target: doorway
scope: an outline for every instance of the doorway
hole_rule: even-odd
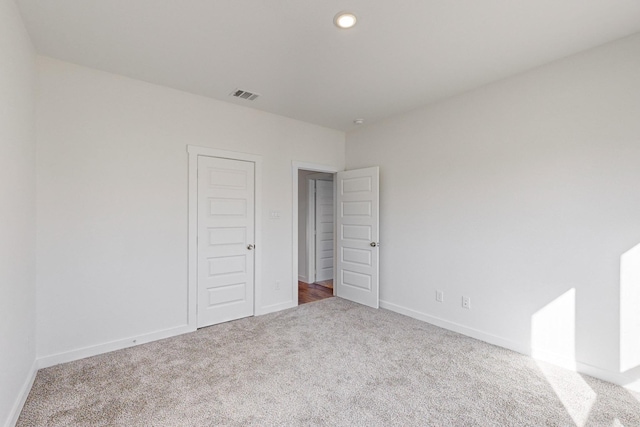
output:
[[[298,171],[298,304],[303,304],[331,297],[334,295],[333,279],[334,271],[334,174],[302,169]]]
[[[299,216],[309,219],[304,210],[306,205],[304,196],[300,197],[300,171],[331,174],[333,178],[334,197],[333,210],[334,217],[333,228],[334,247],[333,256],[333,290],[332,295],[375,308],[379,307],[379,167],[375,166],[359,169],[354,169],[340,172],[334,168],[321,165],[293,161],[292,166],[293,196],[293,240],[292,275],[294,284],[306,278],[307,282],[316,280],[315,274],[311,281],[308,272],[300,273],[299,265],[303,265],[302,254],[299,248],[309,246],[301,243],[300,229],[306,224],[299,220]],[[299,305],[299,286],[293,286],[292,304]]]

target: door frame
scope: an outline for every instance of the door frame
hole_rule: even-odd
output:
[[[293,306],[298,306],[298,258],[299,251],[298,238],[298,203],[299,199],[298,194],[299,187],[298,178],[298,174],[299,170],[305,170],[317,172],[334,174],[340,171],[338,168],[328,165],[296,161],[292,161],[292,250],[292,302]],[[334,266],[335,262],[335,226],[334,228]],[[335,188],[336,182],[334,178],[334,211],[335,209]],[[336,286],[334,285],[334,296],[336,293]],[[334,284],[335,284],[335,269],[334,271]],[[335,223],[335,212],[334,214],[334,225]]]
[[[188,168],[188,281],[187,318],[188,326],[194,330],[197,328],[197,289],[198,228],[197,224],[198,212],[198,157],[214,157],[242,161],[253,162],[255,166],[254,209],[254,242],[255,246],[254,261],[254,305],[253,309],[254,315],[264,314],[258,301],[262,301],[262,274],[261,270],[262,262],[262,234],[261,229],[262,217],[261,213],[262,191],[262,156],[258,155],[230,151],[191,145],[186,145],[189,159]]]

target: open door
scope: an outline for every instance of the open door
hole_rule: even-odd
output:
[[[346,299],[375,308],[379,308],[379,167],[368,168],[341,172],[337,173],[336,186],[336,221],[337,247],[336,280],[337,296]]]

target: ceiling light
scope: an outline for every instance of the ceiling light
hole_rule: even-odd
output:
[[[334,24],[338,27],[342,29],[346,29],[351,28],[356,25],[357,19],[354,14],[346,12],[340,12],[335,16],[334,20]]]
[[[364,119],[360,118],[353,120],[353,123],[357,125],[361,125],[364,124]]]

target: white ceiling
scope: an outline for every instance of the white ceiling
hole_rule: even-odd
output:
[[[34,43],[40,53],[67,61],[341,130],[353,129],[355,118],[364,118],[368,123],[421,106],[624,36],[640,31],[640,0],[233,0],[17,0]],[[339,30],[333,24],[333,15],[342,10],[352,11],[358,18],[358,25],[350,30]],[[239,100],[227,96],[235,88],[258,92],[262,97],[252,102]]]

